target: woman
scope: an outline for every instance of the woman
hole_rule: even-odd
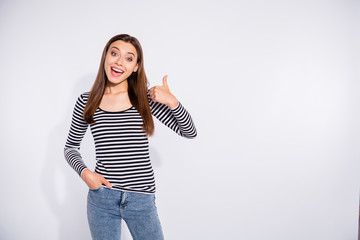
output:
[[[136,38],[125,34],[120,34],[111,38],[104,48],[97,77],[90,92],[85,92],[78,97],[73,113],[72,121],[64,152],[65,158],[70,165],[79,175],[89,188],[87,207],[88,221],[93,239],[120,239],[121,227],[121,220],[124,219],[134,239],[149,239],[154,240],[163,239],[163,235],[155,204],[155,182],[149,156],[148,136],[152,135],[154,131],[153,115],[164,124],[180,135],[187,138],[193,138],[197,135],[195,127],[189,114],[177,99],[170,91],[167,82],[167,75],[163,79],[163,85],[154,87],[148,90],[148,84],[144,69],[143,52],[140,44]],[[95,173],[88,169],[82,159],[80,152],[80,144],[87,128],[89,124],[95,142],[96,162]]]

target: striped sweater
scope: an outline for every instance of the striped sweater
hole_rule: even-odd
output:
[[[142,128],[143,122],[142,118],[138,111],[133,106],[125,111],[109,112],[98,108],[94,114],[95,123],[89,125],[95,142],[96,162],[95,172],[100,174],[111,183],[114,189],[126,191],[145,193],[155,193],[155,182],[153,170],[150,162],[148,138]],[[83,112],[89,95],[88,91],[79,96],[74,107],[71,125],[64,150],[64,154],[65,158],[71,167],[81,176],[82,171],[87,168],[82,158],[80,151],[80,145],[89,124],[87,124],[83,118]],[[168,106],[157,102],[153,102],[148,95],[151,113],[159,120],[178,134],[187,138],[194,138],[197,134],[196,129],[190,115],[179,101],[178,106],[171,110]]]

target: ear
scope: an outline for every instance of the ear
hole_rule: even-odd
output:
[[[138,62],[133,72],[137,72],[139,66]]]

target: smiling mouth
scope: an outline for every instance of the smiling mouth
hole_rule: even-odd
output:
[[[115,68],[116,67],[111,67],[111,75],[114,77],[119,77],[125,72],[123,70]]]
[[[113,67],[111,67],[111,70],[117,73],[122,73],[125,72],[121,70]]]

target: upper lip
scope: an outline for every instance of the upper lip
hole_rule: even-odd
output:
[[[125,71],[119,68],[115,67],[112,66],[111,69],[121,70],[119,71],[123,72]]]

